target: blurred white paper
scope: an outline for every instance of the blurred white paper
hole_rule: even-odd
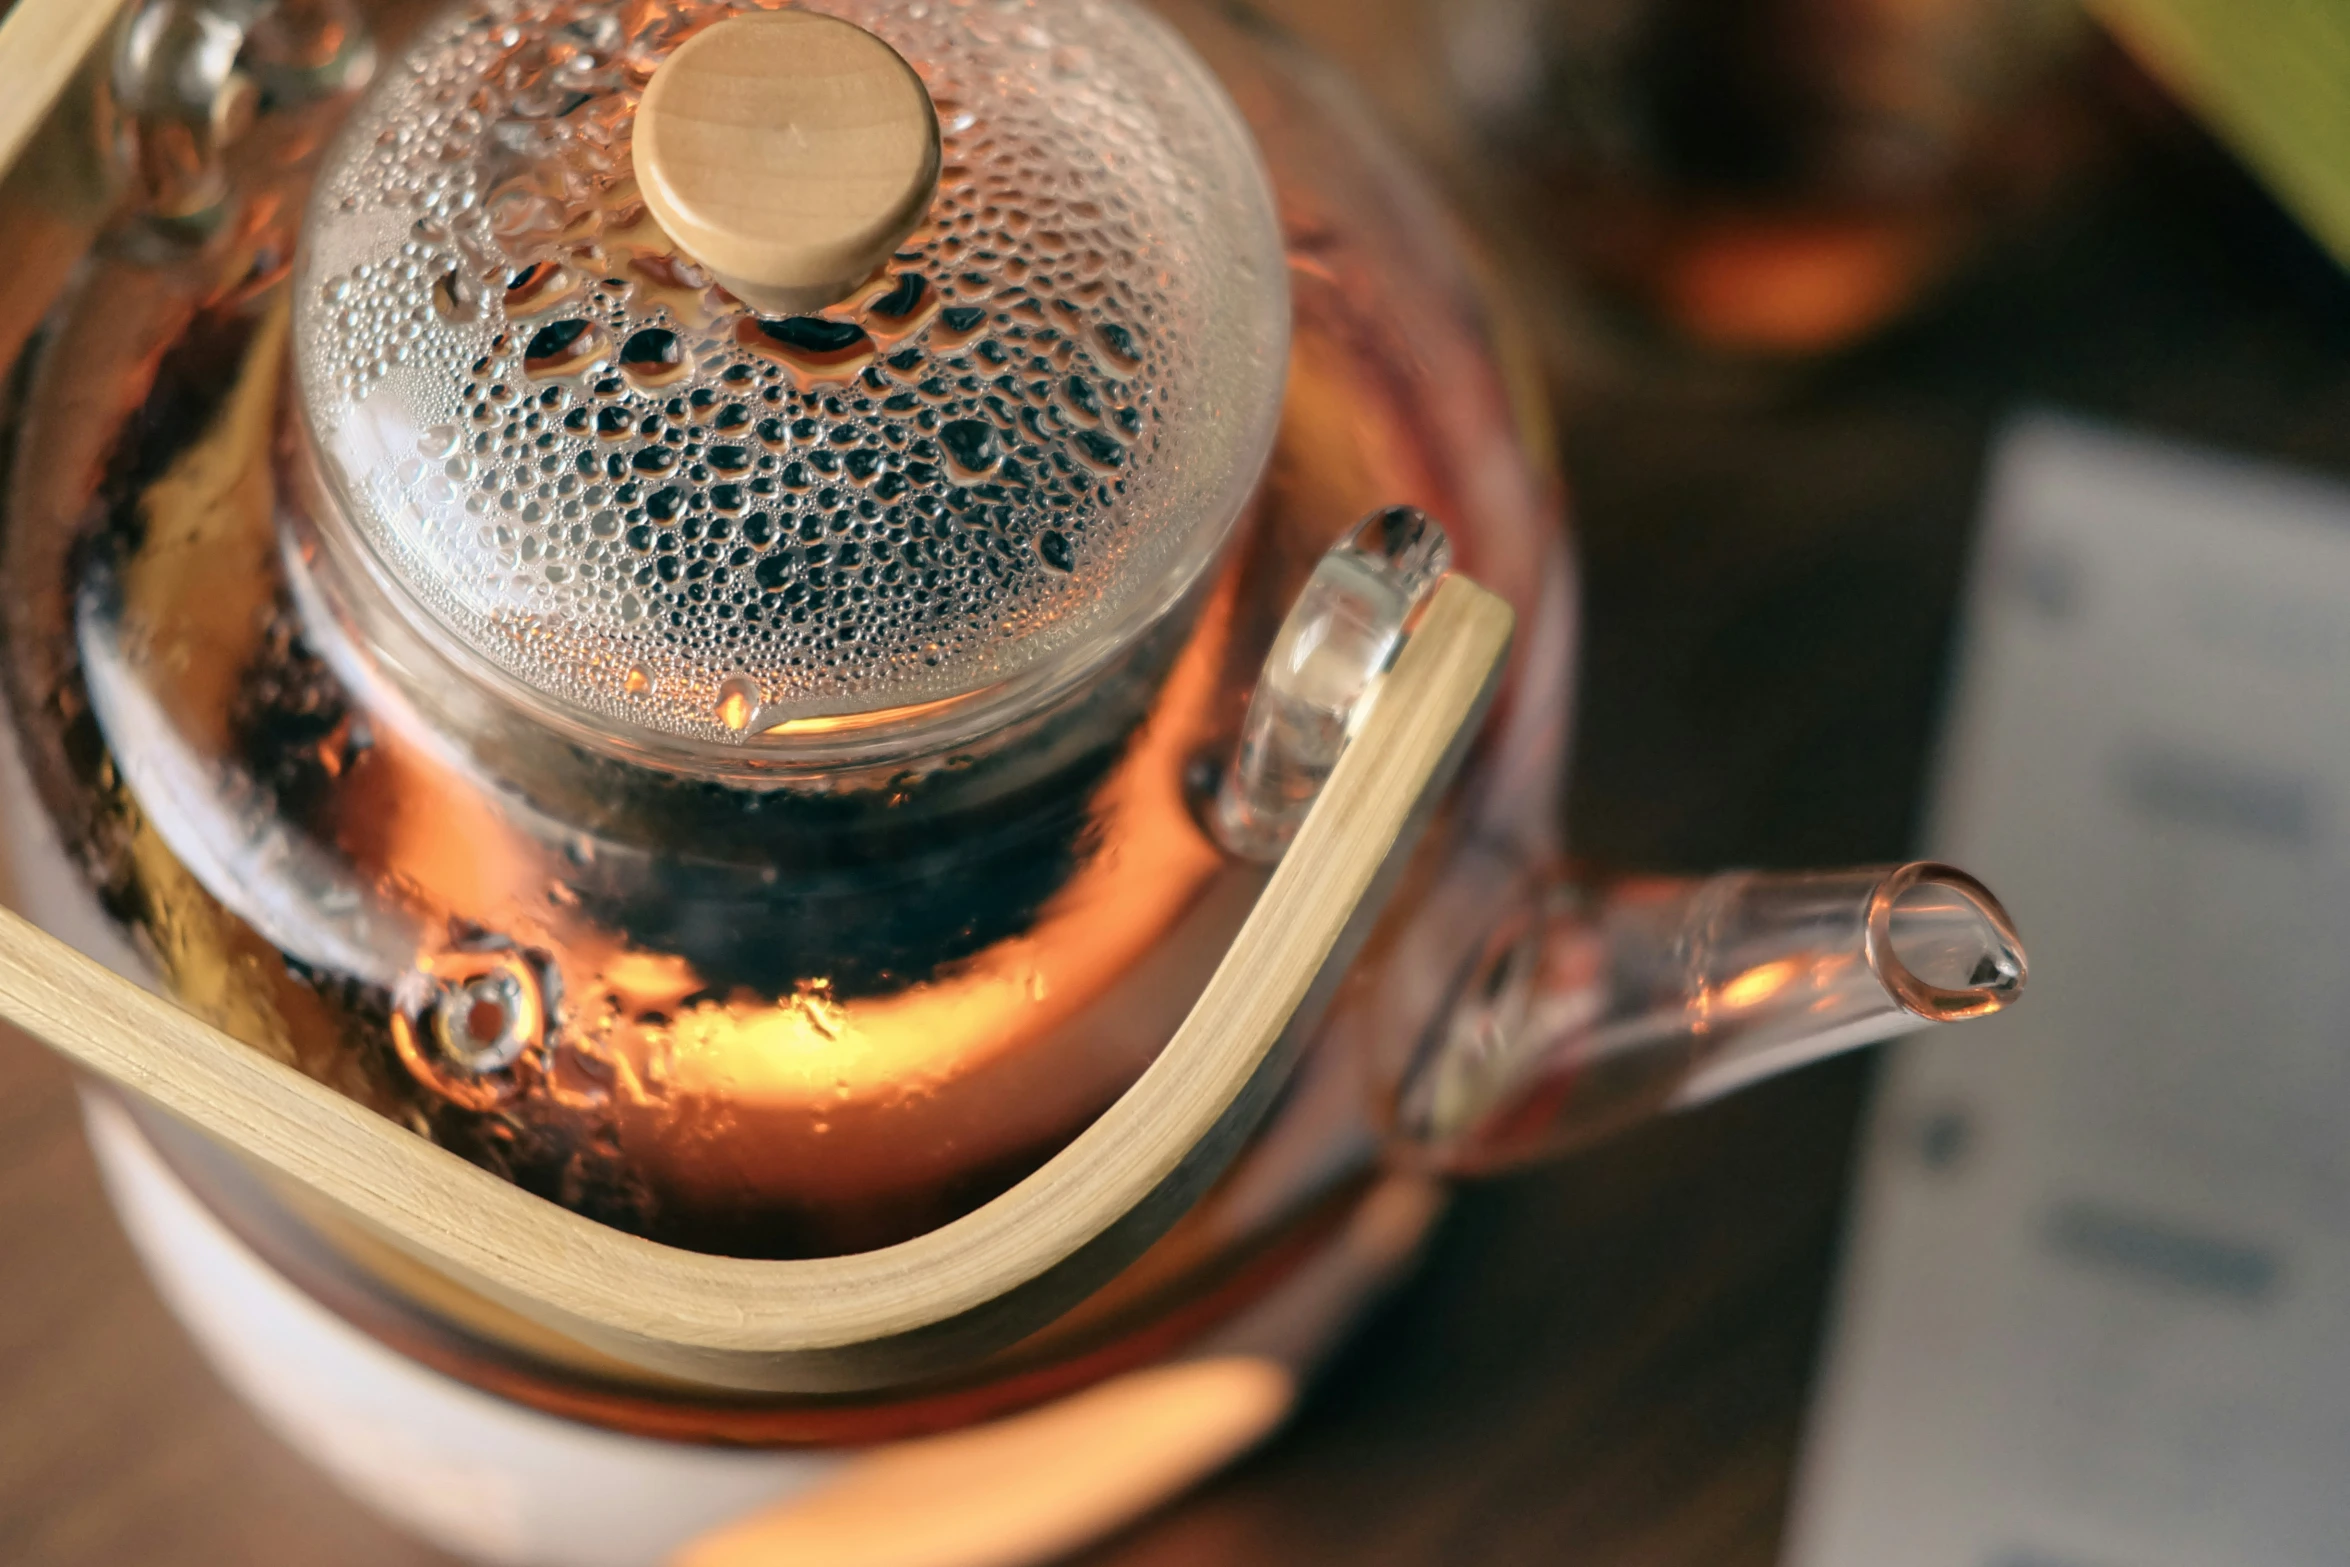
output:
[[[2031,986],[2012,1014],[1901,1046],[1872,1123],[1840,1308],[1818,1398],[1787,1560],[1789,1567],[2309,1567],[2350,1562],[2350,489],[2292,472],[2040,414],[2015,423],[1997,447],[1936,794],[1931,851],[1980,873],[2006,900],[2031,951]]]

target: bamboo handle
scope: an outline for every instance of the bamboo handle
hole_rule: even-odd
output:
[[[45,118],[113,24],[122,4],[91,0],[18,0],[0,20],[0,175],[12,168]]]
[[[1508,647],[1513,615],[1504,601],[1461,577],[1442,585],[1296,840],[1174,1038],[1130,1090],[1039,1171],[971,1214],[907,1242],[851,1257],[761,1262],[680,1251],[610,1229],[513,1187],[120,978],[14,915],[0,912],[0,1017],[269,1169],[300,1183],[410,1256],[557,1331],[649,1370],[737,1389],[815,1391],[869,1387],[937,1371],[1032,1332],[1108,1278],[1185,1212],[1246,1137],[1281,1082],[1294,1030],[1360,939],[1384,870],[1401,855],[1474,730]]]

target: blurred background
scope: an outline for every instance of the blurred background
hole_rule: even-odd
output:
[[[2343,967],[2334,802],[2350,782],[2333,718],[2350,714],[2350,340],[2350,292],[2337,251],[2350,183],[2350,20],[2295,0],[2116,0],[2090,15],[2063,0],[1277,0],[1260,8],[1363,82],[1405,149],[1441,174],[1478,237],[1528,381],[1545,391],[1582,563],[1585,634],[1569,832],[1579,854],[1608,867],[1671,872],[1962,856],[2008,895],[2036,959],[2035,1001],[1993,1038],[1828,1063],[1550,1168],[1467,1188],[1416,1276],[1353,1341],[1292,1427],[1236,1469],[1084,1559],[1088,1562],[2103,1567],[2338,1561],[2349,1421],[2350,1179],[2334,1155],[2350,1053],[2328,983]],[[437,1561],[323,1488],[213,1382],[144,1284],[102,1204],[62,1068],[10,1036],[0,1057],[0,1560],[48,1564]]]

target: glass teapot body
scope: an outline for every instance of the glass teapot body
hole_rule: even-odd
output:
[[[1231,749],[1267,646],[1322,550],[1364,512],[1406,501],[1444,519],[1457,567],[1506,588],[1521,623],[1516,663],[1466,776],[1411,874],[1441,881],[1460,841],[1501,838],[1537,854],[1550,843],[1571,640],[1565,545],[1462,262],[1431,205],[1327,80],[1271,42],[1178,9],[1240,103],[1271,170],[1288,257],[1287,388],[1269,461],[1194,574],[1069,686],[990,726],[895,750],[832,714],[792,714],[834,750],[775,762],[697,733],[689,766],[646,753],[673,738],[642,727],[616,747],[517,714],[427,623],[388,610],[297,409],[285,297],[350,284],[307,257],[293,228],[337,100],[263,119],[240,150],[232,215],[207,237],[104,245],[67,301],[22,411],[18,446],[66,459],[17,465],[9,535],[13,692],[31,773],[79,871],[175,995],[238,1036],[527,1187],[609,1224],[674,1244],[751,1256],[838,1255],[916,1235],[1002,1191],[1102,1111],[1163,1046],[1263,884],[1263,868],[1222,851],[1203,822],[1202,781]],[[508,447],[510,481],[569,419],[593,429],[627,476],[545,496],[549,513],[613,507],[611,551],[657,589],[770,546],[782,507],[643,516],[650,462],[741,463],[744,486],[873,514],[899,465],[856,479],[857,447],[793,434],[794,397],[882,403],[920,388],[871,366],[724,395],[630,377],[620,398],[575,380],[472,377],[458,398],[466,447]],[[1036,352],[1016,317],[976,330],[933,302],[927,334],[963,340],[921,367],[976,381],[1041,371],[1064,418],[1098,384],[1105,425],[1120,415],[1098,342],[1073,369]],[[860,522],[801,545],[801,563],[828,549],[834,592],[862,596],[876,540]],[[561,314],[528,297],[551,263],[512,256],[516,337]],[[1391,964],[1429,939],[1399,920],[1378,939]],[[1028,19],[974,9],[974,26],[1049,25],[1053,6]],[[1329,1178],[1368,1156],[1361,1128]],[[699,694],[723,726],[728,693]]]
[[[1335,81],[1273,36],[1192,0],[1159,6],[1177,31],[1095,0],[856,7],[874,29],[966,29],[1014,88],[1079,92],[1118,37],[1157,37],[1186,92],[1207,88],[1261,165],[1275,264],[1231,279],[1255,323],[1200,385],[1154,380],[1148,338],[1055,319],[1013,191],[971,187],[851,297],[789,317],[749,308],[642,227],[613,164],[582,190],[502,167],[469,233],[531,245],[446,267],[462,236],[416,187],[369,261],[318,244],[318,212],[386,205],[349,185],[352,100],[373,37],[396,98],[405,36],[497,53],[544,37],[469,17],[288,8],[229,61],[293,57],[241,139],[189,142],[127,95],[129,196],[57,153],[87,129],[63,110],[1,196],[88,251],[35,341],[36,312],[0,317],[19,374],[0,558],[0,627],[23,781],[0,804],[56,850],[22,876],[21,902],[242,1041],[550,1201],[662,1244],[756,1258],[833,1257],[882,1249],[980,1209],[1070,1143],[1151,1066],[1236,938],[1280,842],[1231,831],[1233,759],[1269,742],[1258,709],[1330,639],[1299,616],[1359,517],[1435,516],[1451,566],[1507,600],[1518,632],[1488,712],[1276,1099],[1203,1200],[1078,1309],[968,1365],[850,1394],[749,1395],[644,1372],[431,1271],[221,1148],[135,1106],[102,1112],[100,1141],[150,1258],[245,1391],[296,1424],[351,1412],[337,1379],[382,1352],[606,1433],[671,1535],[611,1558],[652,1560],[760,1488],[682,1481],[671,1441],[861,1450],[1028,1409],[1162,1360],[1234,1352],[1287,1382],[1418,1236],[1442,1169],[1501,1161],[1825,1049],[1998,1004],[2022,978],[1997,909],[1941,876],[1714,883],[1590,904],[1553,871],[1574,640],[1568,547],[1525,388],[1444,216]],[[514,7],[580,32],[574,55],[537,61],[530,112],[465,129],[500,157],[634,92],[698,26],[733,6]],[[449,418],[325,418],[320,387],[354,408],[417,364],[439,321],[483,329],[482,352],[435,369]],[[271,1369],[222,1302],[291,1282],[325,1377]],[[1287,1397],[1256,1391],[1188,1457],[1149,1457],[1124,1495],[1137,1508],[1264,1427]],[[574,1436],[496,1438],[535,1455],[514,1484],[598,1518]],[[969,654],[872,610],[977,584]],[[1104,576],[1122,505],[1165,492],[1166,557]],[[943,190],[992,155],[987,118],[939,94]],[[432,1530],[432,1502],[345,1450],[345,1477]],[[442,1528],[452,1544],[508,1558],[585,1560],[579,1534],[507,1548]],[[1019,1550],[1043,1555],[1116,1518],[1038,1504],[1060,1522]],[[1153,276],[1118,247],[1054,265]],[[401,535],[401,495],[451,525]],[[157,181],[148,150],[195,150]],[[556,642],[561,681],[529,673]]]

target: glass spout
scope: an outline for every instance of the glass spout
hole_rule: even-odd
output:
[[[1945,864],[1786,874],[1732,873],[1694,881],[1630,881],[1594,895],[1559,878],[1527,887],[1468,964],[1394,1090],[1393,1126],[1405,1144],[1454,1169],[1492,1169],[1586,1141],[1656,1110],[1693,1104],[1829,1054],[1892,1037],[1924,1025],[1985,1017],[2010,1003],[2026,983],[2026,955],[1998,899],[1974,877]]]

